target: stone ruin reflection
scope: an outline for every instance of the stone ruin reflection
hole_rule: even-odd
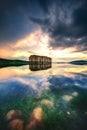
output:
[[[29,69],[32,71],[33,71],[43,70],[51,68],[51,64],[46,65],[42,64],[44,65],[40,65],[36,64],[38,65],[29,65]]]
[[[50,68],[51,68],[52,64],[52,59],[49,57],[45,56],[31,55],[29,58],[29,68],[31,71],[44,70]]]

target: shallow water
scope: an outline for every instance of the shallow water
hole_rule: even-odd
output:
[[[67,129],[76,130],[86,130],[87,128],[87,123],[86,125],[87,119],[87,66],[83,65],[83,66],[78,65],[64,64],[53,64],[52,67],[45,70],[31,71],[28,66],[16,67],[11,67],[1,68],[0,71],[0,130],[9,129],[15,129],[13,128],[14,124],[12,127],[8,126],[9,124],[6,118],[7,113],[11,110],[21,110],[22,114],[22,116],[15,118],[23,120],[25,123],[24,130],[36,129],[47,130],[47,129],[52,130],[52,129],[59,130],[69,130]],[[38,112],[41,119],[41,122],[38,121],[38,118],[34,117],[34,121],[31,121],[31,117],[35,110],[37,114]],[[40,115],[41,113],[41,109],[43,112],[42,116]],[[30,122],[32,122],[35,124],[31,125],[29,124],[33,124]],[[44,125],[38,125],[38,123],[42,124]],[[27,129],[27,125],[29,126]],[[37,108],[39,107],[40,109]]]

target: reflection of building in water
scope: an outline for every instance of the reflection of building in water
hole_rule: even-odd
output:
[[[41,56],[35,55],[31,55],[29,58],[29,64],[39,64],[37,65],[42,64],[42,65],[45,64],[51,64],[52,60],[52,59],[46,56]]]
[[[31,71],[35,71],[48,69],[52,67],[51,64],[52,63],[48,64],[35,64],[37,65],[31,64],[30,63],[29,68]]]
[[[31,55],[29,58],[29,68],[31,71],[44,70],[50,68],[51,68],[52,59],[46,56],[45,56]]]

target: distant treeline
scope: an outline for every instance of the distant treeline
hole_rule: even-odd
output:
[[[78,61],[73,61],[69,62],[70,64],[81,65],[87,65],[87,60],[76,60]]]
[[[12,60],[0,58],[0,68],[5,67],[14,66],[18,66],[25,65],[29,64],[29,61],[16,60]]]

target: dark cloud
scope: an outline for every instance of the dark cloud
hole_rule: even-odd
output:
[[[51,39],[50,46],[56,49],[57,47],[64,48],[76,46],[80,51],[85,51],[87,48],[87,1],[85,0],[81,1],[81,0],[62,0],[47,0],[47,3],[43,4],[42,0],[37,0],[37,1],[42,9],[43,11],[46,7],[45,17],[44,18],[30,17],[31,20],[36,23],[40,25],[44,31],[45,31],[50,34]]]
[[[37,13],[39,14],[37,15],[36,9],[38,11],[40,10],[28,0],[0,0],[0,44],[3,44],[9,42],[7,43],[14,41],[15,41],[21,38],[22,37],[26,36],[28,34],[33,30],[38,27],[35,26],[37,25],[35,25],[30,21],[29,20],[29,14],[35,14],[33,15],[37,16],[41,13]]]
[[[34,22],[39,24],[43,26],[43,25],[47,25],[49,22],[49,20],[47,18],[45,19],[46,18],[42,19],[35,18],[31,16],[28,17]]]
[[[42,30],[48,33],[51,39],[50,41],[51,41],[49,45],[50,46],[55,49],[58,48],[64,48],[76,46],[79,51],[85,51],[87,48],[87,0],[42,0],[1,0],[0,3],[0,43],[14,41],[24,36],[29,33],[33,30],[37,28],[37,24],[38,25],[42,28]]]
[[[42,10],[47,13],[50,7],[50,3],[51,5],[53,0],[32,0],[29,2],[32,2],[33,4],[37,4],[42,8],[40,9],[44,9]]]

